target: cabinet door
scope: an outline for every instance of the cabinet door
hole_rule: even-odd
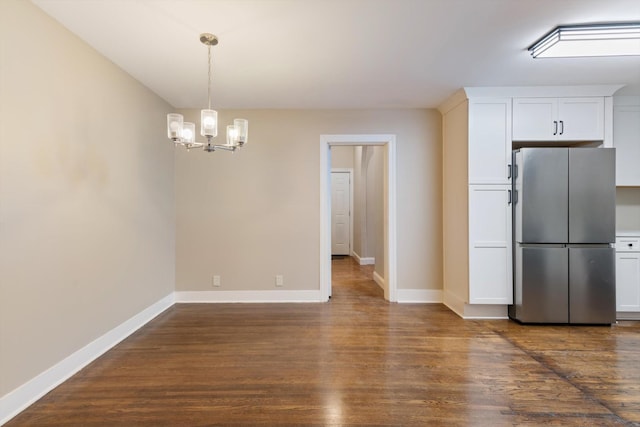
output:
[[[604,139],[604,98],[600,97],[586,98],[577,97],[575,98],[560,98],[558,101],[558,139],[566,141],[600,141]]]
[[[469,156],[468,160],[469,184],[509,184],[511,175],[511,98],[491,98],[487,99],[477,98],[469,101]]]
[[[640,252],[636,253],[630,253],[618,252],[616,255],[616,311],[621,312],[640,312]]]
[[[553,141],[557,139],[558,127],[557,117],[558,105],[557,98],[513,98],[513,123],[512,127],[513,141]]]
[[[616,186],[640,186],[640,105],[634,106],[614,106],[613,143],[616,150]]]
[[[509,185],[470,185],[469,190],[469,304],[511,304],[513,300],[512,267],[512,227],[511,190]]]

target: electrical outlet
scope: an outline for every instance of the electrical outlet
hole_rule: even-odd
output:
[[[219,275],[214,275],[212,278],[212,286],[215,287],[220,287],[221,285],[221,280]]]
[[[276,275],[275,278],[275,286],[278,287],[282,287],[284,286],[283,279],[283,275]]]

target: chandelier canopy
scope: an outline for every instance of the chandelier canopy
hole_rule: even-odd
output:
[[[211,139],[217,137],[218,117],[217,111],[211,109],[211,47],[218,44],[218,40],[215,35],[207,33],[200,34],[200,42],[207,46],[208,54],[208,108],[201,110],[200,134],[206,138],[207,142],[197,142],[195,139],[195,123],[185,122],[181,114],[173,113],[167,114],[167,128],[168,138],[172,140],[176,146],[181,145],[188,149],[192,148],[201,147],[208,152],[212,152],[218,149],[230,151],[234,151],[246,144],[248,135],[248,121],[245,119],[234,119],[233,125],[227,125],[226,144],[213,144]]]

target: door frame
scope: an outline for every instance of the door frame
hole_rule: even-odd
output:
[[[397,251],[396,220],[396,136],[392,134],[352,134],[332,135],[320,135],[320,296],[322,301],[328,301],[331,294],[331,196],[330,188],[331,176],[331,167],[330,150],[331,146],[384,146],[386,155],[384,199],[385,203],[384,216],[385,231],[384,236],[385,265],[384,287],[385,299],[391,302],[397,302]]]
[[[350,198],[349,203],[349,224],[350,228],[349,233],[349,256],[353,256],[353,249],[354,229],[353,231],[354,223],[353,213],[354,211],[354,183],[353,179],[354,169],[352,168],[331,168],[330,173],[349,173],[349,196]]]

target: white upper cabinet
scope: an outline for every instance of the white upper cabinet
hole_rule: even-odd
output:
[[[614,105],[613,122],[613,144],[616,149],[616,186],[640,186],[640,102],[639,105]]]
[[[592,98],[559,98],[558,114],[560,129],[559,139],[574,141],[600,141],[604,139],[604,98],[600,97]]]
[[[509,184],[511,175],[511,98],[478,98],[469,100],[469,127],[468,168],[469,184]]]
[[[573,97],[569,98],[513,98],[513,120],[512,129],[514,141],[601,141],[605,139],[605,106],[604,97]]]
[[[517,141],[521,140],[540,141],[557,139],[557,114],[558,104],[556,98],[515,98],[513,101],[513,140]]]

